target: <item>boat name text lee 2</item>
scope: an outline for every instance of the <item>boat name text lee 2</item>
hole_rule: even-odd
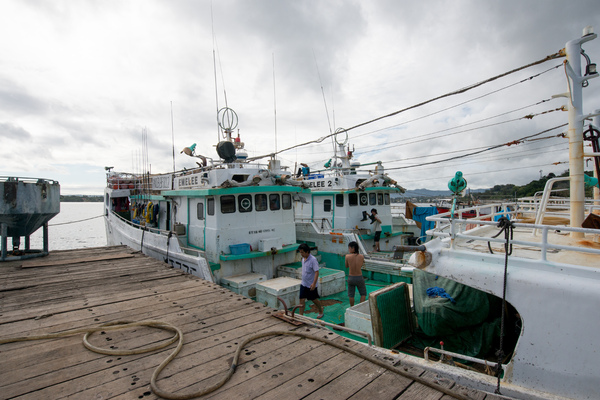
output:
[[[324,181],[326,180],[322,180],[320,181],[308,181],[309,188],[310,187],[332,187],[332,181],[330,180]]]

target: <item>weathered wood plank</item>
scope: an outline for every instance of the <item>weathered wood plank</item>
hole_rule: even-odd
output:
[[[425,400],[440,400],[444,395],[443,393],[430,387],[419,383],[415,382],[409,386],[407,390],[402,393],[398,398],[400,400],[412,400],[416,399]],[[441,377],[434,373],[426,371],[420,377],[432,382],[436,383],[439,385],[446,388],[452,388],[454,382],[448,379]]]
[[[62,266],[76,264],[81,264],[85,263],[101,261],[122,259],[135,257],[135,255],[128,253],[115,253],[117,254],[95,256],[79,258],[68,259],[60,260],[51,260],[31,262],[25,262],[21,265],[21,269],[37,268],[41,267],[58,266]]]
[[[183,330],[185,343],[182,352],[161,375],[158,386],[181,393],[190,393],[217,381],[227,369],[238,343],[255,333],[282,329],[312,332],[327,342],[333,341],[391,363],[386,355],[323,329],[303,326],[298,328],[271,317],[272,310],[211,283],[203,281],[121,246],[54,252],[44,261],[30,262],[31,268],[20,268],[21,262],[0,264],[0,328],[2,337],[65,330],[119,320],[160,320],[172,323]],[[325,343],[289,336],[264,337],[247,345],[242,354],[237,371],[226,385],[204,398],[224,399],[239,398],[287,399],[292,398],[360,398],[441,399],[442,393],[411,381]],[[137,398],[156,399],[149,389],[150,376],[174,346],[151,353],[126,356],[109,356],[92,353],[81,345],[81,336],[35,342],[10,343],[0,346],[0,398],[38,399],[43,398],[62,399],[101,398],[132,399]],[[140,347],[157,342],[171,334],[147,328],[137,328],[119,332],[107,332],[93,335],[90,342],[119,349]],[[473,398],[482,399],[482,393],[476,392]],[[439,379],[434,375],[423,374],[429,379]]]
[[[372,399],[395,399],[400,394],[405,391],[407,387],[413,383],[414,381],[387,370],[349,397],[348,398],[353,400]]]

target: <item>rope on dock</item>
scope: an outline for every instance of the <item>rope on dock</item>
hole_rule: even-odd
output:
[[[269,331],[252,335],[239,344],[227,373],[220,381],[204,389],[188,394],[183,394],[164,391],[158,387],[157,380],[160,373],[179,353],[183,345],[183,334],[179,328],[166,322],[151,320],[137,322],[127,321],[117,321],[89,328],[82,328],[49,334],[41,335],[0,339],[0,345],[7,343],[58,338],[70,336],[84,332],[83,343],[86,348],[96,353],[110,355],[134,355],[162,349],[177,341],[177,346],[174,350],[155,370],[152,375],[150,385],[152,390],[157,396],[170,400],[186,400],[202,396],[215,391],[224,385],[232,377],[236,370],[241,352],[249,343],[264,337],[285,335],[294,336],[321,342],[349,353],[404,377],[460,400],[469,400],[470,398],[433,382],[428,381],[419,376],[395,367],[374,357],[363,354],[359,351],[317,336],[303,332],[280,330]],[[153,346],[144,347],[134,350],[119,350],[99,348],[89,343],[88,339],[94,332],[119,330],[140,326],[152,327],[169,331],[174,333],[173,337],[163,342]]]

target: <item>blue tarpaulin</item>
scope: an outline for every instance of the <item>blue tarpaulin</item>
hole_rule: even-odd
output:
[[[435,222],[426,220],[426,217],[438,214],[437,207],[416,207],[412,209],[412,219],[415,221],[420,223],[421,227],[421,231],[420,236],[424,242],[426,235],[426,231],[434,228]]]

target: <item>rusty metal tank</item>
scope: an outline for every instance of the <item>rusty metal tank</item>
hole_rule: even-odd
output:
[[[47,226],[48,221],[60,212],[60,186],[58,182],[53,180],[32,178],[0,177],[0,213],[1,261],[19,259],[47,255],[48,251]],[[29,248],[29,236],[42,226],[44,229],[44,250],[33,250]],[[12,252],[7,249],[7,237],[12,237]],[[20,250],[21,237],[25,237],[25,248]]]

